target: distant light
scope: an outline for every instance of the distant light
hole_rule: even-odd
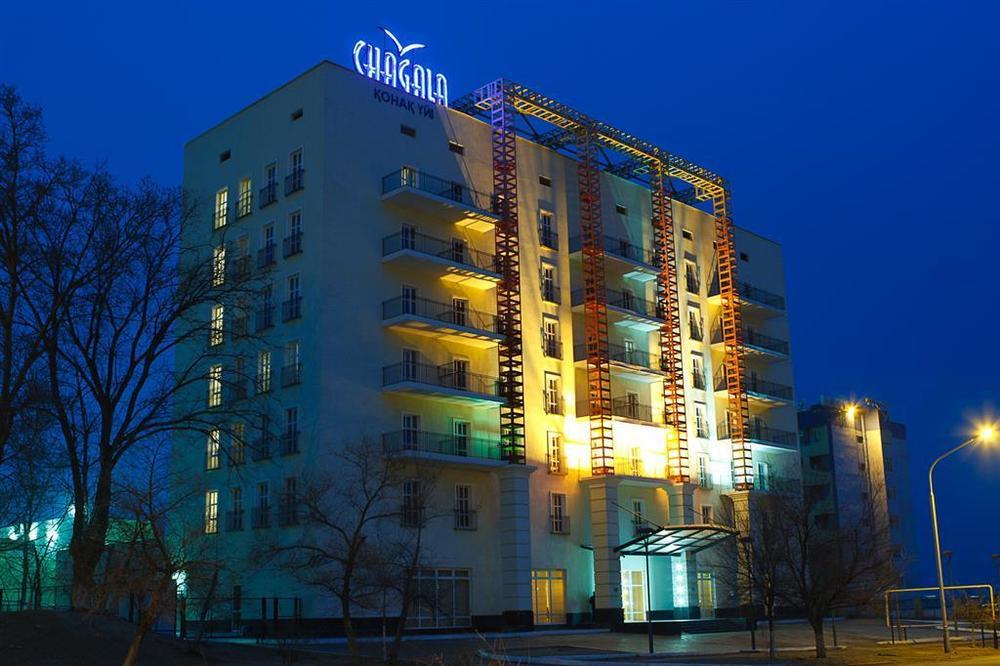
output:
[[[853,421],[856,417],[858,409],[857,404],[849,403],[845,409],[845,414],[848,421]]]
[[[993,424],[987,424],[979,427],[977,431],[977,438],[985,443],[991,443],[996,437],[996,430]]]

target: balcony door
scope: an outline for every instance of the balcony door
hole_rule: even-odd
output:
[[[401,374],[404,381],[416,381],[418,377],[419,353],[417,349],[403,349],[402,352]]]
[[[452,387],[457,389],[466,390],[469,388],[469,367],[470,363],[468,359],[459,359],[457,358],[452,361]]]
[[[622,598],[625,622],[646,622],[646,599],[645,588],[646,584],[645,575],[642,570],[623,570],[621,574],[622,578]]]
[[[451,243],[451,260],[457,263],[463,264],[467,264],[467,243],[462,239],[456,238],[452,238]]]
[[[467,456],[469,452],[469,445],[471,424],[467,421],[457,419],[453,421],[452,427],[453,451],[454,455]]]
[[[410,224],[403,224],[401,228],[400,237],[401,249],[416,249],[416,231],[414,226]]]
[[[402,285],[401,290],[401,309],[403,314],[416,314],[417,310],[417,288],[409,285]]]
[[[404,413],[401,420],[401,429],[402,448],[408,450],[418,450],[420,446],[421,418],[420,414]]]
[[[468,326],[468,313],[469,311],[468,300],[459,298],[452,298],[452,319],[454,324],[458,326]]]
[[[715,617],[715,586],[714,575],[710,572],[697,572],[697,579],[698,601],[700,611],[700,616],[704,619],[710,619]]]
[[[639,418],[639,394],[635,392],[626,392],[626,415],[628,418],[637,419]]]
[[[532,601],[534,613],[535,624],[564,624],[566,620],[565,597],[565,570],[533,570],[531,574],[532,582]]]

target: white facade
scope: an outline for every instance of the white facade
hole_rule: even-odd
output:
[[[498,374],[497,339],[489,324],[496,307],[492,217],[483,207],[448,200],[492,191],[490,128],[465,114],[410,98],[326,61],[186,144],[184,186],[204,205],[205,221],[188,240],[226,246],[227,263],[249,251],[254,272],[271,224],[276,245],[274,265],[261,267],[273,285],[274,325],[259,332],[270,354],[275,428],[281,431],[286,408],[297,409],[298,453],[207,469],[204,439],[179,439],[175,465],[218,495],[218,549],[233,561],[230,585],[240,585],[244,596],[301,596],[305,617],[335,617],[339,612],[331,600],[273,571],[258,571],[240,561],[265,529],[295,531],[295,526],[228,530],[224,520],[233,487],[240,487],[248,515],[262,481],[275,498],[288,481],[316,468],[335,447],[364,436],[414,444],[441,466],[434,503],[452,507],[457,484],[468,485],[476,529],[458,529],[450,516],[427,525],[433,566],[469,578],[453,589],[468,590],[468,614],[455,614],[450,623],[491,627],[534,610],[534,623],[574,623],[589,619],[593,593],[597,609],[623,609],[627,620],[641,618],[645,582],[642,559],[616,556],[607,549],[634,537],[633,510],[657,525],[712,522],[732,489],[730,444],[721,435],[726,393],[713,391],[723,346],[712,339],[721,304],[712,293],[714,221],[709,214],[677,202],[673,207],[679,267],[692,266],[694,280],[679,279],[692,484],[674,484],[663,477],[665,436],[655,310],[655,268],[643,259],[651,246],[650,193],[637,184],[602,173],[603,220],[610,247],[606,259],[612,365],[616,475],[592,479],[586,412],[586,363],[574,350],[584,342],[580,267],[576,163],[526,139],[517,141],[522,326],[527,465],[499,461],[499,403],[492,379]],[[763,488],[773,479],[800,476],[781,249],[771,241],[737,228],[738,279],[748,284],[744,306],[755,474]],[[740,601],[715,578],[709,555],[654,560],[652,607],[667,617],[704,616]],[[252,212],[214,230],[209,213],[223,187],[234,210],[245,178],[254,194]],[[283,387],[281,372],[288,343],[297,343],[302,382]],[[261,207],[260,192],[272,163],[278,171],[276,202]],[[294,216],[301,216],[301,252],[284,257],[282,239],[294,237]],[[282,306],[300,292],[302,315],[283,322]],[[227,333],[220,347],[220,364],[229,364],[238,344]],[[246,364],[256,364],[261,348],[245,349]],[[446,190],[427,193],[436,176]]]

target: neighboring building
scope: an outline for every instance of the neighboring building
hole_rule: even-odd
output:
[[[910,585],[919,583],[915,573],[916,552],[912,520],[912,497],[910,491],[908,451],[905,426],[890,419],[888,411],[876,401],[866,398],[860,401],[826,400],[798,413],[801,438],[803,486],[806,497],[814,501],[814,520],[821,526],[853,525],[857,517],[853,512],[872,501],[875,513],[874,525],[888,526],[889,546],[904,584]]]
[[[600,195],[589,215],[604,219],[599,242],[581,241],[580,171],[564,140],[547,145],[521,133],[516,142],[516,251],[509,254],[510,226],[503,212],[513,190],[494,190],[495,135],[467,99],[463,111],[429,104],[325,61],[186,144],[184,186],[208,211],[185,241],[216,246],[228,269],[267,277],[258,303],[222,304],[203,315],[219,322],[218,361],[206,367],[208,400],[225,401],[219,378],[256,367],[256,391],[270,392],[276,408],[268,421],[238,424],[249,447],[240,465],[219,464],[218,450],[231,445],[228,436],[178,438],[175,448],[175,468],[204,484],[206,536],[237,564],[221,588],[236,595],[299,597],[305,619],[338,617],[336,603],[284,575],[239,562],[267,532],[284,531],[293,540],[300,528],[268,517],[282,499],[290,502],[299,479],[343,441],[368,435],[442,466],[434,502],[455,512],[426,526],[434,564],[421,572],[422,584],[448,596],[447,611],[423,610],[410,620],[419,628],[579,623],[591,617],[591,595],[601,621],[643,620],[647,585],[643,558],[618,552],[645,522],[672,528],[674,537],[725,537],[713,519],[728,510],[726,500],[800,474],[781,248],[772,241],[730,224],[701,208],[729,204],[720,177],[672,156],[669,171],[679,188],[686,177],[702,183],[668,207],[669,238],[657,235],[650,185],[605,170],[586,172]],[[740,605],[740,595],[722,582],[712,549],[697,555],[690,539],[677,546],[678,557],[654,557],[651,567],[653,607],[664,618],[706,617]],[[746,410],[734,443],[725,416],[730,405]],[[675,247],[667,283],[654,240]],[[249,343],[230,333],[249,326],[265,341]],[[584,290],[597,265],[606,289]],[[518,434],[523,412],[523,436],[503,437],[502,419]],[[723,251],[725,274],[720,288],[716,264]],[[735,360],[729,380],[722,370],[726,355]],[[621,142],[646,148],[638,139],[621,133]],[[588,316],[596,336],[587,349]],[[675,353],[673,370],[662,362]]]

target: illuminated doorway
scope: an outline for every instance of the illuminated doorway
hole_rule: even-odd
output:
[[[624,612],[624,618],[626,622],[646,622],[646,614],[645,572],[637,570],[622,570],[622,597]]]
[[[565,596],[565,570],[532,570],[532,600],[535,624],[566,624]]]
[[[697,577],[697,581],[698,599],[701,618],[715,618],[715,586],[714,575],[710,572],[698,572]]]

